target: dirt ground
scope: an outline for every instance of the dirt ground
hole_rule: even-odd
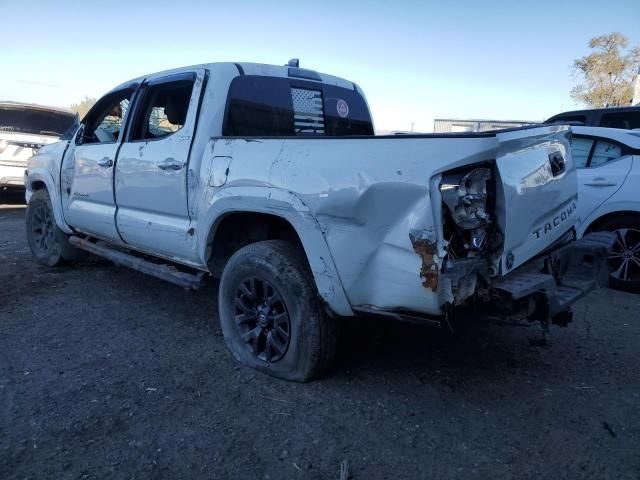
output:
[[[578,303],[574,322],[566,330],[553,326],[548,346],[535,346],[529,340],[538,336],[538,328],[513,328],[478,322],[462,322],[454,335],[430,329],[365,319],[348,323],[340,361],[327,378],[308,384],[284,383],[237,365],[225,348],[216,314],[216,283],[195,294],[106,262],[89,262],[53,270],[34,264],[26,243],[21,199],[3,196],[0,209],[0,479],[80,478],[339,479],[341,462],[346,461],[352,479],[493,479],[640,479],[640,297],[603,288]]]

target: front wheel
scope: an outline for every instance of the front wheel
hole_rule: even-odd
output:
[[[222,274],[219,290],[219,309],[221,325],[226,344],[236,359],[241,363],[279,378],[294,381],[308,381],[321,375],[328,369],[335,354],[336,344],[336,328],[335,319],[326,314],[318,298],[313,280],[301,251],[293,244],[279,240],[269,240],[248,245],[238,250],[227,263]]]
[[[610,286],[617,289],[634,292],[640,292],[640,218],[638,217],[625,215],[609,220],[598,229],[613,232],[616,236],[616,240],[609,255]]]
[[[67,261],[75,259],[76,250],[68,241],[68,236],[58,228],[55,222],[50,196],[45,189],[34,191],[27,206],[26,215],[26,230],[28,243],[33,255],[38,262],[47,266],[56,266]]]

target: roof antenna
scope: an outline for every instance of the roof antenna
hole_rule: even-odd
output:
[[[290,59],[286,65],[286,66],[291,67],[299,68],[299,63],[300,63],[298,58],[293,58],[291,59]]]

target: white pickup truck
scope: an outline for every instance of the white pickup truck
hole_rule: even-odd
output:
[[[362,89],[350,81],[304,69],[294,61],[285,66],[238,63],[218,63],[182,68],[137,78],[119,86],[101,98],[83,120],[72,140],[44,147],[30,160],[26,177],[28,207],[26,220],[29,244],[36,259],[50,267],[72,259],[79,248],[188,288],[197,288],[208,274],[219,277],[219,316],[226,343],[238,361],[284,379],[304,381],[324,373],[334,356],[338,318],[357,315],[375,315],[445,326],[453,314],[469,304],[506,317],[567,324],[572,303],[607,278],[606,253],[614,238],[608,233],[595,233],[575,242],[577,188],[576,171],[570,152],[570,128],[563,126],[537,126],[498,132],[427,135],[376,136]]]

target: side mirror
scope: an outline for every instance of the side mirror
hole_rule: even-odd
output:
[[[82,145],[83,142],[84,132],[85,127],[84,124],[81,124],[78,129],[76,135],[75,140],[75,144],[78,145]]]

